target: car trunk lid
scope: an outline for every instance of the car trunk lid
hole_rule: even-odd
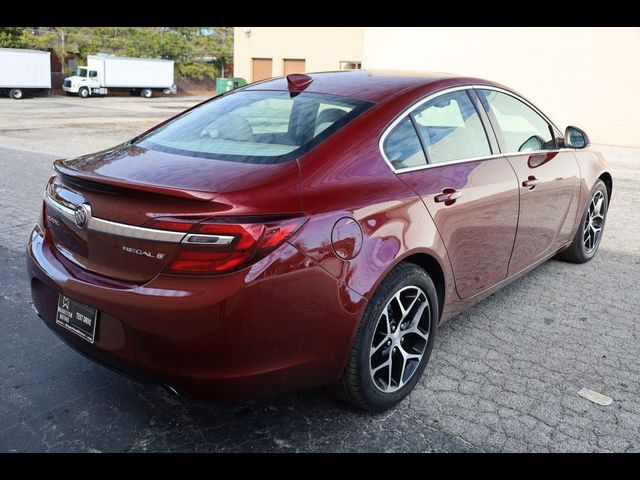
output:
[[[55,161],[56,176],[50,180],[45,193],[45,222],[56,249],[65,258],[91,272],[114,279],[140,283],[150,280],[162,271],[178,250],[186,232],[149,228],[159,218],[185,218],[196,223],[206,218],[227,215],[252,215],[277,212],[300,212],[301,206],[298,191],[298,171],[296,161],[278,165],[245,164],[181,156],[132,147],[124,147],[68,161]],[[260,193],[265,189],[272,190],[273,181],[282,184],[280,194],[269,204]],[[85,226],[82,216],[89,218]]]

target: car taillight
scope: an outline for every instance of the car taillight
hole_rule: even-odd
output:
[[[251,218],[241,219],[215,218],[202,221],[195,219],[168,218],[157,218],[148,223],[145,227],[185,232],[186,234],[177,252],[165,269],[167,273],[190,274],[218,274],[230,272],[247,266],[263,258],[277,248],[297,231],[306,222],[306,217],[299,217],[276,220]]]

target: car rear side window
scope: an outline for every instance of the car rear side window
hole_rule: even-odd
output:
[[[409,117],[406,117],[392,129],[385,139],[383,145],[383,150],[388,160],[396,170],[423,166],[427,163],[426,158],[416,131]]]
[[[492,155],[487,136],[477,111],[466,92],[461,90],[442,95],[427,102],[415,111],[412,114],[425,146],[430,163],[438,163]]]
[[[140,139],[136,144],[145,148],[190,156],[251,163],[278,163],[296,158],[312,148],[352,120],[372,105],[366,101],[330,95],[301,92],[293,94],[283,91],[238,91],[210,101],[177,118]]]
[[[556,148],[552,127],[543,117],[525,103],[510,95],[492,90],[478,89],[477,92],[483,106],[493,121],[497,122],[499,129],[497,133],[500,139],[503,153],[514,153]]]

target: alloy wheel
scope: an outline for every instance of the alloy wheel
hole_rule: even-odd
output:
[[[371,343],[369,357],[369,372],[376,388],[384,393],[391,393],[400,389],[412,379],[425,353],[428,344],[431,312],[428,298],[425,292],[418,286],[408,286],[399,290],[388,302],[378,320]]]
[[[590,254],[592,252],[596,249],[601,239],[605,213],[604,199],[604,195],[602,191],[596,191],[592,197],[583,227],[583,241],[586,253]]]

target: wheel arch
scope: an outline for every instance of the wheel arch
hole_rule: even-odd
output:
[[[438,299],[438,321],[441,317],[445,300],[446,284],[444,271],[438,260],[433,256],[425,252],[418,252],[416,253],[412,253],[400,259],[400,261],[396,263],[396,265],[403,262],[415,264],[427,272],[431,278],[435,286]]]
[[[598,178],[603,181],[607,189],[608,199],[609,203],[611,201],[613,182],[611,174],[608,171],[604,171]]]

